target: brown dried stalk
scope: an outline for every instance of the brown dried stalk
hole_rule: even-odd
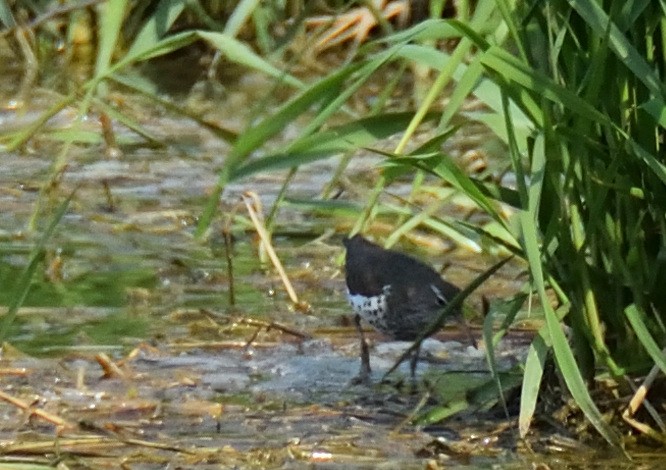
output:
[[[622,418],[631,426],[645,435],[663,444],[666,444],[666,427],[655,409],[646,398],[649,389],[656,378],[660,371],[659,366],[655,364],[638,389],[636,389],[633,397],[622,414]],[[658,432],[647,424],[637,421],[633,417],[641,406],[644,406],[648,412],[659,426],[662,432]],[[663,348],[661,353],[666,355],[666,348]],[[629,379],[629,383],[633,386],[632,382]]]
[[[248,213],[261,240],[265,250],[278,273],[287,292],[292,302],[300,310],[304,309],[308,311],[309,307],[306,303],[299,301],[298,297],[280,261],[275,252],[271,243],[270,237],[260,219],[255,208],[260,207],[259,196],[254,192],[248,191],[243,194],[242,199],[246,206]]]

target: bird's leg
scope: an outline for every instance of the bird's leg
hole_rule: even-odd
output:
[[[470,329],[464,317],[464,316],[461,315],[459,319],[460,324],[469,341],[469,344],[475,348],[476,349],[478,349],[478,345],[475,339],[472,334]]]
[[[412,353],[410,359],[410,376],[413,382],[416,378],[415,374],[418,362],[420,349],[420,344]]]
[[[361,345],[361,367],[358,376],[351,380],[353,384],[366,384],[370,383],[370,379],[371,371],[369,359],[369,347],[364,334],[361,324],[361,318],[359,315],[355,315],[354,320],[355,325],[360,337]]]
[[[410,373],[412,393],[416,393],[418,388],[417,384],[416,375],[416,370],[419,358],[421,345],[420,343],[417,348],[413,351],[411,355],[409,365],[410,363]]]
[[[416,367],[419,361],[419,355],[421,351],[421,345],[419,345],[411,354],[409,358],[409,366],[410,384],[410,388],[409,393],[414,394],[418,393],[418,384],[416,381]]]

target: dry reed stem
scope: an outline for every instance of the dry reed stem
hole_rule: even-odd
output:
[[[250,217],[266,251],[280,277],[290,299],[296,306],[301,307],[302,303],[300,302],[296,293],[271,243],[270,237],[266,230],[257,213],[255,207],[259,207],[259,199],[257,193],[248,191],[243,194],[242,198]]]

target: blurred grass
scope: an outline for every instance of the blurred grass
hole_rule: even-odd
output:
[[[71,193],[68,198],[62,202],[54,213],[48,225],[32,249],[27,264],[20,274],[16,283],[11,292],[12,298],[8,305],[7,312],[1,317],[0,332],[0,345],[6,340],[9,330],[16,318],[19,309],[23,304],[30,290],[33,278],[44,256],[44,250],[46,246],[67,210],[74,193]]]

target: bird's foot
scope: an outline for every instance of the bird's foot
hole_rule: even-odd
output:
[[[371,374],[371,370],[369,366],[369,362],[362,361],[362,364],[359,372],[356,377],[352,378],[351,383],[353,385],[372,385]]]
[[[351,385],[363,385],[368,386],[372,384],[372,381],[369,375],[364,375],[360,374],[351,379]]]

